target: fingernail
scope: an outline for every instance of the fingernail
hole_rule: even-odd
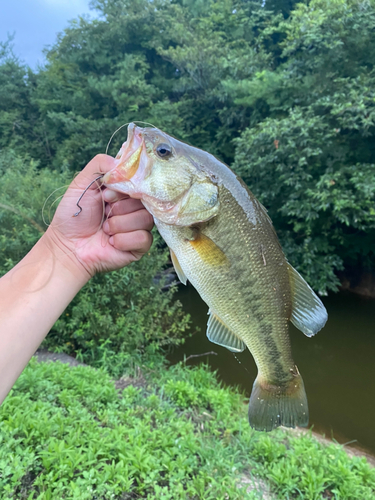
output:
[[[103,224],[103,228],[104,232],[108,233],[109,231],[109,225],[108,221],[105,221]]]
[[[108,202],[114,202],[117,198],[117,194],[116,192],[109,189],[106,189],[103,194],[104,200]]]
[[[113,236],[109,238],[109,242],[113,247],[114,243],[114,239]]]

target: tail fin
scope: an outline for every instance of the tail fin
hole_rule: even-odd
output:
[[[261,431],[270,431],[281,425],[288,427],[302,426],[304,427],[308,425],[309,419],[307,399],[302,378],[297,369],[293,378],[287,385],[277,386],[270,383],[258,374],[258,376],[254,383],[250,399],[248,415],[250,425],[255,429]]]

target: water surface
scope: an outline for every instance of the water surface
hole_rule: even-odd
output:
[[[357,445],[375,454],[375,300],[362,298],[350,293],[346,294],[341,293],[324,298],[323,301],[328,311],[329,319],[324,329],[312,338],[308,338],[291,325],[290,332],[294,359],[303,377],[308,398],[310,413],[310,426],[314,425],[314,430],[324,433],[342,443],[355,440]],[[213,351],[218,354],[190,359],[187,364],[209,363],[212,368],[218,371],[219,378],[226,384],[241,386],[249,397],[257,371],[251,355],[247,349],[242,353],[234,355],[226,349],[209,342],[205,334],[207,319],[207,307],[193,287],[189,285],[179,289],[178,296],[186,311],[190,313],[193,321],[193,329],[198,327],[202,330],[186,340],[185,344],[176,350],[169,358],[175,363],[190,355]]]

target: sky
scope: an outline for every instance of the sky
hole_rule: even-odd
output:
[[[15,54],[23,61],[36,70],[38,63],[42,64],[44,60],[44,56],[42,50],[45,46],[53,44],[56,39],[57,33],[62,31],[68,25],[68,21],[84,14],[94,16],[94,14],[89,8],[89,0],[0,0],[0,41],[7,41],[7,34],[16,34],[13,42]]]

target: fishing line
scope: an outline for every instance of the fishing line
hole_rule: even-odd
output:
[[[103,215],[100,227],[102,227],[104,222],[105,221],[106,221],[110,218],[111,212],[112,212],[114,208],[114,206],[113,202],[107,215],[105,213],[105,204],[103,196],[102,195],[103,209]],[[101,246],[104,248],[106,246],[105,237],[106,236],[104,232],[103,233],[102,237]],[[126,199],[128,199],[128,197],[123,197],[125,198],[121,198],[118,200],[115,201],[117,202],[122,201]]]
[[[236,355],[235,353],[231,351],[233,355],[237,361],[248,374],[251,375],[250,373],[240,360]]]
[[[51,210],[54,204],[58,201],[63,197],[65,193],[55,199],[48,209],[48,217],[49,221],[47,222],[45,214],[46,210],[46,206],[53,194],[62,189],[68,188],[70,184],[54,189],[45,200],[43,204],[42,211],[42,218],[43,222],[46,227],[50,227],[52,223],[51,218]],[[80,204],[83,197],[93,184],[101,179],[104,175],[104,173],[96,173],[99,174],[85,189],[78,199],[76,205],[79,210],[72,217],[77,217],[81,213],[83,209]],[[106,149],[106,155],[107,153],[112,140],[119,130],[120,130],[131,123],[129,122],[120,126],[111,136],[108,142]],[[105,209],[105,201],[102,195],[102,200],[103,212],[102,219],[98,231],[99,231],[103,224],[106,218]],[[156,128],[154,125],[148,122],[138,121],[134,121],[134,123],[144,124]],[[110,211],[107,216],[107,220],[108,219],[114,207],[111,207]],[[74,253],[74,251],[71,251],[66,254]],[[100,189],[101,185],[98,185],[98,189]]]
[[[63,198],[64,194],[62,194],[53,201],[49,208],[48,215],[49,220],[51,221],[52,219],[51,215],[51,211],[53,207],[57,202],[57,205],[59,201]]]
[[[131,123],[142,124],[148,125],[152,127],[153,128],[157,128],[152,124],[148,122],[140,121],[134,121],[132,122],[128,122],[122,125],[116,130],[114,131],[109,140],[106,149],[105,154],[108,154],[108,150],[110,145],[113,138],[117,133],[117,132]]]
[[[50,223],[46,221],[45,217],[44,216],[44,212],[48,201],[54,193],[56,193],[58,190],[65,189],[70,185],[68,184],[69,185],[62,186],[54,190],[46,199],[43,205],[42,210],[42,218],[44,223],[48,228],[50,225]],[[49,219],[50,217],[50,212],[51,208],[55,203],[55,202],[63,196],[64,196],[64,194],[60,196],[55,200],[54,201],[49,209]]]
[[[51,210],[54,204],[62,198],[65,194],[65,193],[55,199],[51,205],[48,210],[48,217],[51,222],[47,222],[45,215],[46,207],[48,201],[54,193],[59,190],[64,189],[70,186],[71,184],[60,187],[51,192],[44,202],[42,209],[42,218],[45,226],[50,227],[53,225],[54,228],[58,228],[66,222],[63,221],[57,225],[51,221]],[[78,216],[82,212],[82,208],[79,203],[84,195],[93,184],[97,181],[104,176],[104,173],[95,172],[98,176],[87,186],[77,201],[77,206],[81,210],[72,216],[74,217]],[[100,190],[102,203],[102,216],[101,221],[99,225],[98,232],[102,226],[105,218],[105,202],[99,185],[98,188]],[[70,250],[72,251],[65,252],[65,255],[75,254],[75,250]],[[79,173],[78,171],[75,175],[75,178]],[[90,242],[86,242],[84,246],[88,244]],[[102,243],[102,246],[105,246],[105,243]]]
[[[113,133],[110,138],[107,145],[106,149],[105,154],[108,154],[108,150],[110,145],[113,138],[117,133],[120,130],[124,127],[130,124],[132,122],[129,122],[122,125],[116,130]]]

